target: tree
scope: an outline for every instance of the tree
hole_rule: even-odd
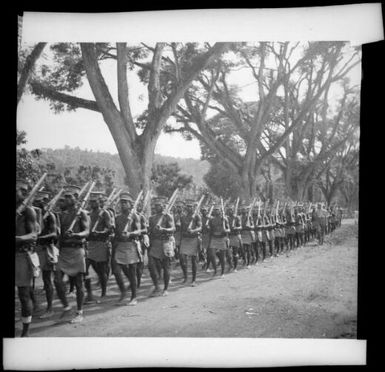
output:
[[[21,45],[22,21],[22,17],[18,17],[18,47],[19,51],[18,70],[18,76],[17,99],[17,103],[18,105],[24,92],[28,82],[35,68],[36,62],[41,54],[47,43],[42,42],[38,43],[32,47],[30,51],[26,50],[22,50]]]
[[[345,203],[350,207],[355,196],[358,191],[358,176],[359,158],[358,133],[354,133],[356,134],[350,138],[338,152],[332,161],[328,164],[325,172],[317,181],[318,186],[322,192],[328,204],[331,204],[333,200],[337,195],[340,190],[345,199]]]
[[[205,174],[204,179],[205,182],[213,194],[223,197],[224,199],[235,198],[239,195],[239,189],[241,188],[241,184],[239,178],[231,169],[226,168],[225,164],[218,162],[215,164],[211,164],[209,171]]]
[[[176,188],[188,188],[192,186],[192,176],[185,175],[180,173],[180,168],[177,163],[169,163],[167,164],[157,164],[153,167],[151,179],[153,181],[155,190],[157,194],[163,196],[170,197]]]
[[[91,181],[95,181],[94,191],[101,190],[108,194],[111,192],[114,187],[114,171],[108,168],[102,168],[98,166],[82,165],[75,167],[67,167],[63,174],[64,179],[67,184],[73,184],[82,187],[86,182]]]
[[[286,140],[293,132],[312,113],[323,94],[335,83],[343,79],[350,70],[360,62],[358,50],[354,52],[351,57],[346,60],[343,49],[346,45],[341,42],[312,42],[301,48],[299,43],[273,43],[261,42],[254,45],[237,44],[233,49],[235,57],[229,62],[222,59],[214,66],[203,71],[195,83],[187,90],[175,116],[180,126],[166,128],[170,131],[193,135],[200,141],[204,150],[204,157],[214,162],[222,161],[241,181],[241,196],[248,198],[254,195],[257,189],[256,178],[263,164],[284,145]],[[244,68],[249,69],[256,85],[257,99],[252,102],[245,102],[236,86],[229,84],[228,80],[235,71]],[[276,123],[276,112],[283,112],[285,120],[283,126]],[[297,109],[289,113],[288,108],[294,104]],[[214,116],[208,117],[209,110],[218,113]]]
[[[33,93],[40,98],[50,100],[52,109],[59,112],[65,109],[72,110],[83,108],[101,113],[106,124],[114,140],[125,171],[130,190],[137,194],[141,188],[149,189],[156,143],[161,132],[168,119],[175,110],[178,102],[202,69],[213,63],[226,49],[228,43],[217,43],[212,46],[206,43],[201,47],[193,43],[179,44],[156,43],[153,47],[143,43],[138,46],[129,46],[125,43],[108,44],[104,43],[84,43],[76,44],[61,43],[50,46],[54,55],[55,66],[42,66],[40,76],[31,83]],[[132,114],[127,76],[128,70],[135,71],[148,89],[148,105],[146,111],[135,120]],[[118,107],[115,103],[102,73],[101,62],[107,59],[116,60],[117,72]],[[83,84],[86,77],[96,100],[84,99],[71,94]]]
[[[26,132],[22,131],[16,131],[16,142],[17,146],[16,153],[16,178],[20,178],[25,180],[30,183],[34,183],[39,179],[44,172],[38,161],[39,150],[28,151],[21,146],[27,143]]]
[[[327,170],[338,154],[352,138],[358,145],[358,140],[354,135],[359,125],[359,101],[358,92],[348,88],[345,82],[343,86],[343,95],[332,113],[327,114],[330,109],[328,94],[329,88],[325,91],[323,99],[317,104],[312,112],[293,130],[292,135],[287,138],[283,147],[277,150],[272,159],[273,163],[281,169],[286,187],[287,195],[294,200],[302,200],[308,197],[313,185],[319,186],[319,180]],[[285,124],[285,115],[277,116],[277,123]],[[269,137],[274,136],[274,132],[269,128],[267,132]],[[295,103],[288,108],[291,112],[296,110]]]

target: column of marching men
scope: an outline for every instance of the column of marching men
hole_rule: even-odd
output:
[[[196,279],[199,263],[203,263],[200,269],[209,272],[223,278],[226,272],[236,272],[241,267],[249,268],[266,259],[285,254],[316,239],[322,245],[325,236],[341,224],[341,209],[335,206],[327,208],[323,203],[271,203],[258,200],[242,201],[238,198],[234,203],[224,203],[222,199],[204,203],[205,194],[198,200],[178,200],[178,190],[168,199],[141,192],[135,198],[128,192],[115,189],[107,197],[102,190],[95,191],[93,181],[81,188],[71,185],[64,186],[55,196],[45,191],[41,186],[46,175],[43,176],[30,192],[28,183],[19,179],[16,183],[16,229],[15,282],[20,300],[23,328],[21,337],[28,336],[33,310],[37,304],[34,293],[34,279],[41,274],[43,280],[47,306],[46,310],[39,318],[44,319],[54,316],[52,305],[55,289],[63,308],[60,319],[76,323],[83,321],[83,304],[101,303],[106,299],[109,279],[112,274],[121,293],[117,305],[137,306],[137,291],[140,287],[146,256],[150,276],[154,286],[150,296],[167,296],[172,263],[179,263],[183,276],[183,283],[191,282],[191,286],[197,286]],[[67,297],[66,277],[70,285],[70,291],[76,293],[76,311],[74,315]],[[96,273],[101,294],[95,297],[90,277],[91,269]],[[151,214],[148,219],[144,212],[151,207]],[[187,278],[191,266],[191,279]],[[130,285],[124,284],[127,278]]]

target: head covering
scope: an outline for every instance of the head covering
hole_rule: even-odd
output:
[[[120,200],[122,201],[126,201],[133,202],[133,200],[132,195],[128,192],[122,192],[120,195]]]
[[[242,208],[246,208],[251,204],[246,202],[247,201],[241,201],[238,206],[238,207],[242,209]]]
[[[185,201],[185,205],[188,206],[195,206],[193,205],[197,202],[193,199],[186,199]]]
[[[89,200],[92,201],[96,201],[102,199],[105,195],[103,191],[93,191],[95,192],[91,192]]]
[[[159,196],[152,198],[152,201],[154,205],[159,204],[163,204],[167,202],[167,198]]]
[[[39,200],[49,199],[51,195],[50,194],[48,191],[37,191],[37,193],[35,195],[35,201],[41,201]]]
[[[64,188],[64,196],[71,195],[78,195],[80,191],[80,187],[79,187],[75,185],[66,185]]]

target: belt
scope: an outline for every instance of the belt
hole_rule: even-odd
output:
[[[63,245],[63,242],[60,246],[60,248],[84,248],[84,244],[80,243],[82,244],[76,243],[64,243]]]
[[[33,247],[29,246],[19,246],[21,247],[16,247],[16,252],[18,253],[33,252]]]
[[[232,236],[236,236],[240,234],[239,232],[230,232],[229,235]]]
[[[185,238],[194,238],[198,237],[198,234],[183,234],[182,232],[182,237]]]
[[[139,239],[134,238],[122,239],[120,239],[119,238],[115,240],[118,242],[123,242],[121,243],[130,242],[134,242],[138,240]]]
[[[225,237],[225,234],[221,233],[223,234],[213,234],[212,237],[219,238],[221,238]]]

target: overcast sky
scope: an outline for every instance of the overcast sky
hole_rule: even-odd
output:
[[[117,150],[111,135],[100,113],[84,109],[56,114],[50,109],[48,101],[36,99],[27,93],[23,97],[18,107],[17,116],[17,129],[26,131],[28,143],[24,146],[28,149],[43,148],[62,148],[67,145],[71,147],[77,147],[116,154]],[[201,154],[198,140],[186,141],[178,134],[161,134],[154,152],[164,155],[178,157],[199,159]],[[147,88],[141,84],[134,72],[128,72],[129,94],[132,112],[134,116],[138,115],[147,107]],[[245,101],[256,100],[255,84],[248,70],[241,70],[234,76],[231,82],[243,87],[242,95]],[[108,60],[103,62],[102,71],[112,96],[117,104],[116,61]],[[84,85],[74,94],[80,97],[95,100],[86,79]],[[361,66],[359,65],[348,74],[354,84],[360,84],[361,74]],[[50,63],[49,45],[47,44],[44,55],[40,58],[40,63]]]

